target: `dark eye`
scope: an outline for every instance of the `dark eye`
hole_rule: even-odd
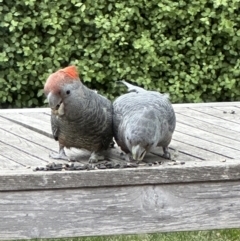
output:
[[[70,90],[67,90],[66,93],[68,96],[70,94]]]

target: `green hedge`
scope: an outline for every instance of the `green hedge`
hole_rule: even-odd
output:
[[[49,73],[71,64],[76,64],[86,85],[103,93],[111,99],[118,95],[121,88],[115,85],[115,81],[123,78],[149,89],[154,89],[164,92],[169,92],[173,102],[196,102],[240,100],[240,86],[239,82],[240,72],[240,0],[150,0],[86,0],[81,3],[77,0],[34,0],[6,1],[0,0],[0,14],[3,19],[0,23],[0,45],[2,50],[0,54],[0,102],[2,106],[26,107],[43,105],[44,98],[42,88]]]

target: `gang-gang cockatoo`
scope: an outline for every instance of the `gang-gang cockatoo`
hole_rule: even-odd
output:
[[[163,157],[170,159],[170,154],[168,150],[168,147],[171,141],[173,133],[175,129],[176,121],[175,113],[167,95],[154,91],[148,91],[136,86],[130,84],[125,81],[119,81],[127,86],[129,92],[117,98],[113,103],[113,123],[114,137],[117,143],[126,154],[127,152],[129,160],[142,161],[146,153],[150,151],[157,146],[163,147]]]
[[[68,159],[63,148],[82,148],[92,152],[88,162],[96,162],[104,158],[103,153],[108,147],[113,138],[112,127],[112,103],[106,98],[96,93],[96,91],[91,90],[85,86],[83,84],[80,80],[76,66],[70,66],[63,69],[61,69],[50,75],[47,80],[44,87],[44,91],[50,106],[52,110],[51,119],[52,132],[55,140],[59,141],[59,154],[51,153],[50,156],[55,159]]]

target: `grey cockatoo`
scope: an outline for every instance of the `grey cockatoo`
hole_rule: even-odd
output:
[[[108,148],[113,136],[112,129],[112,103],[106,98],[96,93],[96,91],[91,90],[84,86],[80,80],[77,70],[75,66],[71,66],[59,70],[48,77],[44,87],[44,91],[47,97],[50,106],[52,110],[51,121],[52,130],[54,138],[59,142],[59,154],[50,153],[50,157],[57,159],[68,159],[64,151],[64,147],[69,148],[73,147],[86,149],[92,153],[89,160],[91,162],[96,162],[103,158],[102,153]]]
[[[113,103],[113,123],[114,137],[117,143],[125,153],[129,154],[130,159],[133,159],[137,161],[141,161],[147,152],[151,151],[155,147],[160,145],[163,149],[164,154],[163,156],[170,159],[170,154],[168,150],[169,143],[171,142],[173,132],[175,131],[176,119],[174,110],[169,100],[168,95],[153,91],[148,91],[136,86],[130,84],[124,81],[120,81],[127,86],[130,93],[125,94],[117,98]]]

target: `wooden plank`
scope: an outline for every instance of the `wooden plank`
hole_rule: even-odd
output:
[[[1,155],[15,163],[16,167],[18,165],[22,165],[23,167],[36,166],[41,165],[45,165],[48,163],[46,162],[40,158],[37,158],[36,155],[30,155],[32,154],[22,150],[17,146],[11,146],[1,141],[0,142]],[[0,130],[0,135],[4,134],[1,131]],[[10,167],[13,168],[13,167],[14,166]]]
[[[52,138],[46,137],[46,136],[25,127],[19,124],[17,124],[7,119],[1,118],[0,116],[0,128],[2,131],[6,131],[17,137],[22,138],[36,144],[43,146],[49,150],[52,151],[57,151],[58,149],[58,142],[56,141]],[[16,138],[12,136],[13,140],[14,139]]]
[[[35,238],[53,238],[104,235],[165,232],[230,228],[240,228],[240,187],[239,182],[214,182],[212,183],[196,183],[180,185],[179,184],[165,185],[116,187],[112,188],[97,188],[41,191],[3,192],[0,193],[0,240]]]
[[[11,143],[18,139],[26,141],[31,144],[30,152],[31,150],[31,153],[33,148],[35,153],[36,153],[47,161],[53,162],[64,163],[68,163],[65,161],[61,160],[59,161],[48,158],[49,153],[52,152],[58,152],[58,142],[53,139],[25,127],[21,125],[15,123],[7,119],[1,118],[0,116],[0,122],[3,127],[0,127],[0,130],[4,131],[4,133],[10,135],[8,138],[4,138],[3,137],[3,141],[6,139],[8,140],[8,143]],[[65,149],[67,155],[71,158],[77,159],[82,162],[87,162],[90,156],[90,152],[83,150],[78,150],[74,148],[72,149]],[[35,113],[37,117],[40,114],[36,113]],[[26,147],[21,146],[24,150]],[[30,151],[28,147],[26,151]],[[1,136],[0,139],[1,141]]]
[[[28,138],[22,138],[21,136],[17,136],[14,132],[4,130],[4,129],[0,127],[0,135],[1,151],[3,155],[3,152],[5,156],[10,158],[11,160],[16,161],[20,163],[25,166],[29,166],[29,165],[33,166],[44,165],[48,163],[48,162],[52,162],[53,160],[49,158],[49,147],[45,147],[43,141],[41,144],[37,144],[31,141],[31,138],[34,139],[34,136],[31,136],[31,133],[26,129],[25,135],[28,135]],[[45,137],[46,143],[49,139],[50,138],[46,137]],[[18,126],[15,124],[15,128],[13,129],[17,130]],[[53,142],[54,144],[54,139]]]
[[[177,112],[179,113],[186,116],[191,117],[198,120],[204,120],[206,123],[216,125],[214,126],[219,126],[239,133],[240,131],[240,125],[236,124],[238,123],[233,123],[217,117],[213,116],[197,111],[194,109],[187,108],[189,109],[185,109],[180,112],[180,110]]]
[[[47,153],[54,151],[56,152],[58,149],[58,142],[57,142],[51,138],[48,138],[38,133],[16,124],[10,121],[0,117],[0,122],[10,133],[15,135],[21,138],[23,138],[31,142],[32,143],[39,145],[46,148],[47,150],[40,149],[42,150],[44,155]],[[90,153],[86,151],[82,150],[73,149],[71,150],[66,149],[66,152],[68,156],[72,159],[78,160],[82,163],[87,163],[90,155]],[[119,148],[117,148],[109,151],[108,155],[107,155],[109,159],[113,160],[117,160],[121,161],[120,156],[120,152],[121,152]],[[148,154],[145,159],[145,160],[149,160],[149,162],[160,161],[167,161],[155,155]],[[192,157],[181,153],[182,154],[177,154],[177,160],[180,161],[189,161],[194,159]],[[176,155],[174,151],[171,151],[172,155]],[[162,148],[161,151],[155,152],[158,153],[162,153]],[[38,154],[41,155],[41,153]],[[54,161],[56,160],[51,160]]]
[[[48,123],[47,123],[44,121],[39,120],[32,117],[27,117],[18,113],[13,113],[9,114],[1,113],[0,116],[1,117],[6,119],[23,126],[27,128],[35,131],[48,137],[52,137],[52,134],[50,122]]]
[[[207,114],[211,116],[217,117],[221,119],[226,120],[234,124],[238,124],[238,128],[240,132],[240,126],[239,122],[240,114],[239,112],[235,112],[235,114],[223,113],[223,111],[224,110],[211,107],[201,107],[197,108],[190,108],[202,113]],[[235,109],[233,108],[232,108],[230,109]]]
[[[232,106],[236,106],[240,107],[240,102],[238,101],[234,102],[216,102],[200,103],[181,103],[173,104],[174,109],[181,108],[186,108],[191,107],[189,108],[204,107],[219,107]]]
[[[218,144],[222,146],[222,148],[228,147],[232,149],[235,154],[240,156],[240,141],[235,140],[224,137],[217,134],[210,133],[207,131],[206,131],[192,127],[187,124],[177,123],[177,131],[181,133],[196,137],[210,142],[211,143],[213,143]]]
[[[240,180],[240,159],[236,160],[214,161],[205,161],[193,163],[191,162],[186,162],[185,165],[173,165],[157,166],[138,168],[116,169],[94,170],[89,171],[85,170],[81,171],[66,171],[38,172],[34,172],[30,170],[20,171],[22,170],[14,171],[8,171],[0,172],[0,191],[26,190],[45,189],[81,188],[88,187],[109,187],[116,186],[149,185],[177,183],[202,182],[236,180]]]
[[[210,142],[199,138],[175,131],[174,134],[173,138],[176,140],[180,140],[182,142],[196,147],[202,150],[205,150],[211,152],[211,155],[207,156],[206,159],[210,158],[210,160],[213,156],[213,153],[220,155],[224,158],[235,158],[239,157],[236,155],[240,152],[239,151],[231,149],[231,148],[221,146],[221,145]]]
[[[184,143],[182,140],[175,139],[175,133],[172,140],[172,141],[170,144],[170,148],[172,148],[176,150],[176,155],[175,153],[174,159],[178,161],[194,161],[194,162],[199,161],[219,161],[225,159],[225,157],[221,155],[215,153],[208,150],[203,149],[196,146]],[[193,157],[189,160],[187,159],[185,160],[184,160],[184,156],[181,154],[184,153],[188,155],[189,157]]]
[[[51,121],[50,118],[51,120],[50,114],[46,114],[45,112],[33,113],[35,112],[30,112],[26,113],[24,112],[22,113],[21,114],[21,115],[25,115],[24,116],[33,118],[46,122],[49,126]]]
[[[178,112],[176,113],[177,119],[177,124],[176,128],[178,131],[178,123],[181,123],[189,126],[194,127],[200,130],[207,131],[210,133],[216,134],[219,135],[219,138],[223,137],[221,136],[231,139],[229,140],[233,140],[240,141],[240,134],[235,131],[227,129],[223,127],[208,123],[203,120],[198,120],[191,116],[187,116],[180,113],[182,112]]]
[[[36,108],[21,108],[5,109],[0,109],[0,114],[4,113],[8,114],[6,113],[10,114],[23,113],[32,113],[32,112],[36,113],[43,112],[51,114],[49,113],[51,113],[51,109],[49,108],[45,108],[40,107]]]
[[[6,169],[9,170],[13,170],[19,168],[23,168],[23,165],[20,164],[15,162],[8,158],[4,156],[3,155],[2,151],[0,154],[0,170]]]
[[[200,103],[179,103],[173,104],[173,107],[179,109],[177,108],[181,108],[194,107],[192,108],[199,107],[225,107],[229,106],[229,107],[233,106],[240,107],[240,101],[235,101],[237,102],[218,102]],[[51,111],[50,108],[46,107],[44,108],[28,108],[10,109],[2,109],[0,110],[0,114],[5,113],[23,113],[42,112],[49,113],[50,115]]]
[[[219,115],[225,119],[228,120],[233,121],[237,123],[239,123],[240,119],[240,107],[230,106],[232,107],[211,107],[215,110],[220,112]]]

